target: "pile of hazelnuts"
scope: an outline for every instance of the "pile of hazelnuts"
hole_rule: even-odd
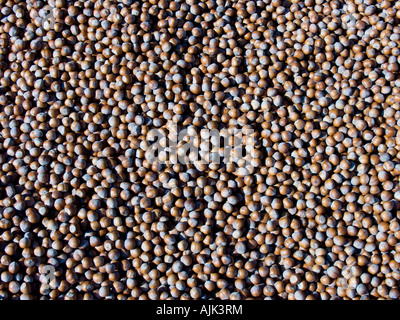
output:
[[[270,299],[291,300],[400,299],[400,257],[400,1],[376,0],[61,0],[0,0],[0,300],[82,300],[113,299],[117,300]],[[168,133],[173,126],[179,130],[212,130],[250,129],[255,142],[253,167],[246,175],[237,163],[194,163],[189,156],[185,161],[152,161],[145,155],[150,145],[147,134],[154,129]]]

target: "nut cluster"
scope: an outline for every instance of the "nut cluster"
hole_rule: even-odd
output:
[[[315,299],[399,299],[400,263],[400,134],[400,1],[378,0],[143,0],[54,0],[48,13],[46,0],[0,0],[0,299],[277,299],[292,300]],[[248,128],[255,131],[257,162],[252,175],[239,176],[234,164],[150,163],[145,157],[147,132],[155,128],[166,130],[172,126],[200,129]],[[55,273],[46,283],[43,275],[50,265]]]

